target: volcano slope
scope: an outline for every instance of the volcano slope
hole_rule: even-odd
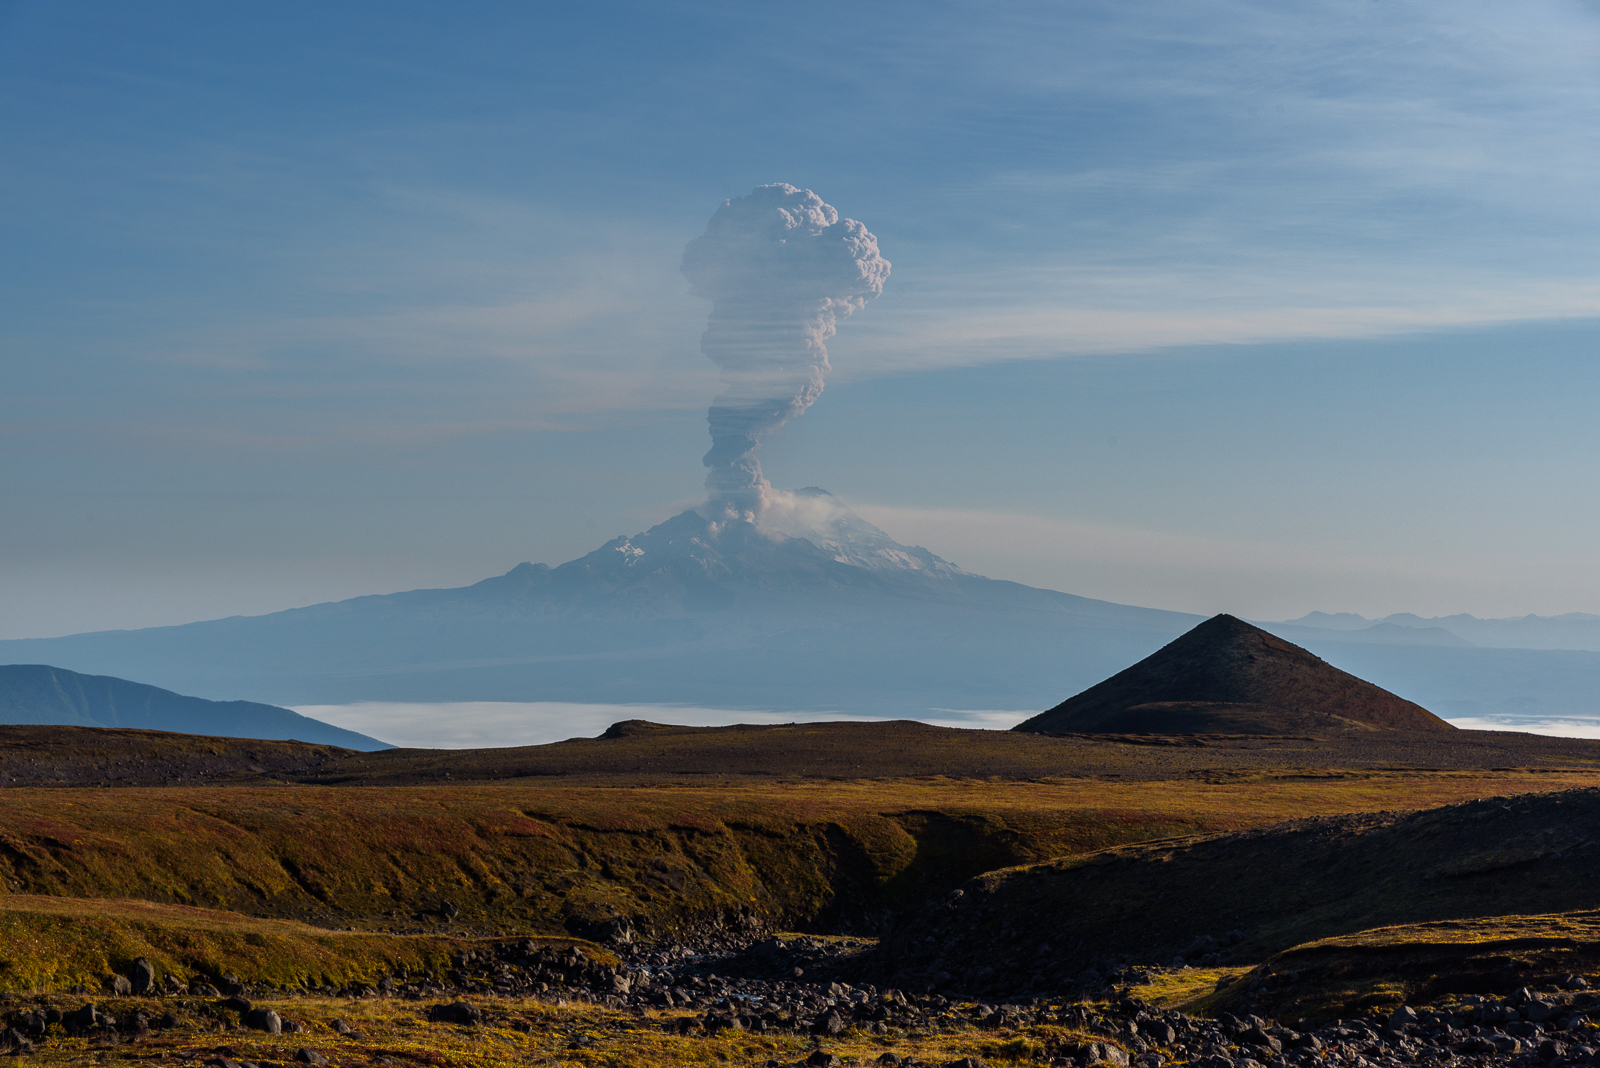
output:
[[[1332,666],[1302,648],[1225,613],[1209,619],[1127,669],[1015,727],[1016,731],[1054,734],[1086,732],[1145,733],[1241,733],[1274,734],[1309,732],[1322,735],[1343,730],[1452,731],[1451,725],[1420,706]]]
[[[966,990],[1016,994],[1075,985],[1096,969],[1128,964],[1183,965],[1184,959],[1256,961],[1299,944],[1386,926],[1529,913],[1559,913],[1600,907],[1600,843],[1593,832],[1600,818],[1600,790],[1590,789],[1486,799],[1410,813],[1382,812],[1313,818],[1231,834],[1147,843],[983,875],[903,924],[884,946],[885,962],[905,985],[955,984]]]

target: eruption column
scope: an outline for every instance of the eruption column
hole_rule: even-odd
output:
[[[713,402],[707,415],[713,445],[702,461],[710,469],[706,483],[711,503],[748,520],[758,516],[769,488],[755,454],[767,436],[789,419],[803,413],[820,395],[829,364],[825,342],[835,334],[837,322],[880,293],[891,265],[879,255],[876,238],[861,223],[844,218],[812,192],[781,183],[757,187],[750,195],[725,201],[711,218],[706,233],[686,246],[682,267],[694,294],[713,302],[701,347],[718,366],[725,389]]]

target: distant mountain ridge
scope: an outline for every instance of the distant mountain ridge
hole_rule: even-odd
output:
[[[1554,616],[1531,615],[1484,620],[1465,613],[1441,617],[1423,617],[1410,613],[1397,613],[1375,620],[1351,613],[1328,613],[1314,611],[1297,619],[1258,624],[1292,639],[1367,642],[1380,644],[1471,645],[1496,648],[1600,651],[1600,615],[1577,612]]]
[[[391,748],[387,743],[307,717],[288,709],[246,701],[212,701],[114,677],[87,675],[46,665],[0,665],[0,724],[51,725],[141,729],[223,737],[303,741],[366,751]]]

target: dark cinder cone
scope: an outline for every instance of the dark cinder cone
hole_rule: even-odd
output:
[[[1420,706],[1332,666],[1302,648],[1225,613],[1209,619],[1135,665],[1017,726],[1015,730],[1033,733],[1230,733],[1277,734],[1335,730],[1454,730],[1451,725]]]

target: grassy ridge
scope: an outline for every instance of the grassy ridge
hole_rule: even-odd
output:
[[[1600,846],[1592,842],[1592,828],[1600,818],[1600,790],[1588,789],[1483,799],[1416,812],[1384,812],[1330,816],[1236,833],[1126,846],[983,875],[956,901],[929,909],[888,941],[887,950],[909,977],[944,973],[1001,990],[1065,980],[1093,963],[1122,958],[1147,962],[1171,961],[1201,937],[1238,933],[1233,950],[1241,962],[1261,961],[1294,945],[1382,926],[1500,916],[1515,907],[1539,914],[1600,908]],[[1042,943],[1060,947],[1043,973],[1025,948]]]
[[[137,899],[376,929],[411,928],[414,915],[452,901],[462,909],[458,924],[484,931],[567,932],[621,915],[665,930],[686,918],[745,907],[776,921],[833,922],[936,895],[984,871],[1138,842],[1251,827],[1299,816],[1435,806],[1477,796],[1600,781],[1597,773],[1385,773],[1252,774],[1227,781],[1108,782],[1102,781],[991,782],[954,780],[740,783],[716,787],[581,788],[527,784],[388,788],[261,787],[6,791],[0,813],[0,879],[9,891],[55,896]]]
[[[1315,941],[1281,952],[1196,1005],[1208,1010],[1249,1008],[1287,1018],[1351,1016],[1372,1008],[1387,1009],[1405,1003],[1421,1005],[1453,995],[1510,991],[1519,986],[1546,987],[1571,974],[1593,974],[1600,966],[1600,911],[1587,910],[1568,913],[1499,916],[1382,927]]]
[[[448,969],[450,954],[472,944],[462,939],[328,931],[296,922],[248,917],[233,913],[146,902],[9,895],[0,898],[0,991],[13,992],[64,990],[81,984],[97,989],[109,973],[127,974],[136,958],[149,959],[161,976],[172,975],[186,982],[200,976],[241,975],[251,982],[286,987],[373,983],[384,974],[435,973]]]

